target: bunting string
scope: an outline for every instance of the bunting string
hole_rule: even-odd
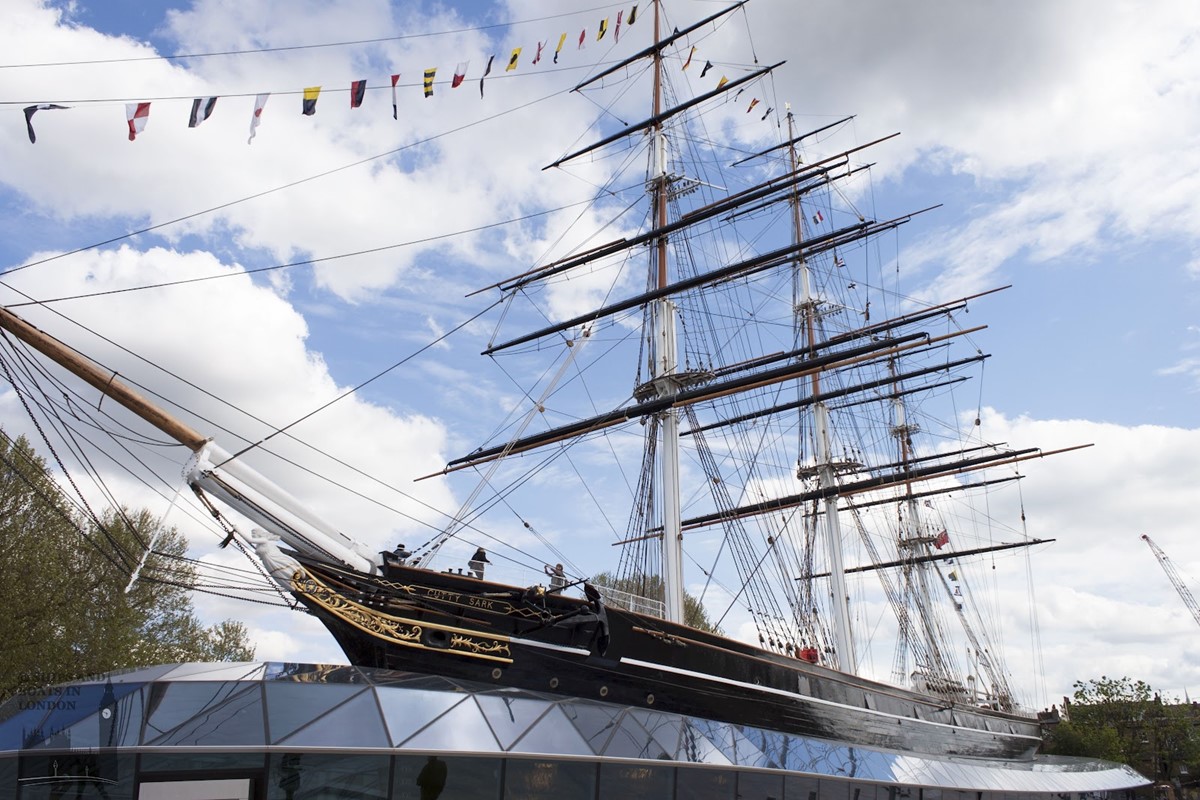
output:
[[[130,143],[146,133],[152,102],[159,100],[191,100],[188,128],[197,128],[215,113],[219,96],[189,98],[173,97],[122,101],[126,111],[126,131]],[[231,51],[174,56],[71,62],[48,62],[38,65],[0,65],[0,69],[33,66],[77,65],[128,61],[210,56],[340,46],[390,41],[420,36],[441,35],[429,33],[366,40],[241,51]],[[33,125],[34,113],[45,110],[69,110],[68,104],[119,102],[114,100],[78,100],[58,102],[21,103],[30,143],[36,145],[37,137]],[[253,141],[262,122],[267,99],[272,92],[253,94],[231,94],[224,97],[254,97],[247,144]],[[273,92],[275,94],[302,94],[300,111],[303,116],[315,116],[323,87],[315,84],[298,91]],[[330,89],[348,92],[350,109],[358,109],[364,106],[369,89],[386,87],[370,87],[366,78],[351,81],[348,89]],[[622,25],[628,29],[637,21],[637,4],[633,4],[626,16],[624,9],[617,11],[613,37],[614,45],[618,42]],[[421,85],[424,98],[434,97],[438,66],[423,69]],[[413,85],[400,83],[401,71],[390,75],[393,119],[399,120],[398,87]],[[470,59],[458,62],[450,82],[450,89],[459,88],[468,76]],[[523,45],[512,48],[504,73],[519,71]],[[545,49],[554,38],[536,39],[536,53],[529,66],[539,66]],[[484,82],[493,70],[495,54],[489,54],[480,79],[480,98],[484,99]],[[553,63],[557,66],[569,33],[561,32],[553,54]],[[606,16],[597,21],[596,40],[601,41],[608,32],[610,17]],[[585,49],[588,29],[586,25],[579,33],[577,50]],[[698,49],[692,45],[682,66],[683,71],[688,69]],[[699,78],[704,79],[713,67],[713,62],[706,59]],[[754,97],[745,112],[750,113],[760,101]],[[722,75],[716,86],[719,90],[729,80]],[[769,107],[761,119],[766,120],[775,109]],[[464,30],[481,30],[495,26],[488,25]],[[567,15],[561,14],[542,18],[548,20]],[[13,102],[0,101],[0,105],[18,105]]]

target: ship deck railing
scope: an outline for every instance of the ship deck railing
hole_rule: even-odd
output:
[[[603,585],[596,585],[608,607],[624,609],[632,612],[665,619],[665,604],[659,600],[638,595]],[[524,587],[539,584],[550,587],[550,578],[547,574],[520,565],[508,564],[488,564],[485,569],[485,577],[487,581],[520,587]],[[467,569],[457,566],[450,567],[451,571],[460,574],[467,574]],[[566,590],[568,594],[582,594],[581,587],[575,586]],[[437,564],[436,561],[431,568],[442,572],[447,566]]]

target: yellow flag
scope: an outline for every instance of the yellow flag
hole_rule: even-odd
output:
[[[597,41],[601,40],[605,35],[607,31],[608,25],[608,18],[605,18],[600,22],[597,37]]]
[[[515,47],[511,55],[510,59],[506,68],[506,72],[516,69],[522,48],[520,47]]]
[[[315,87],[308,87],[304,89],[303,98],[303,106],[302,115],[311,116],[315,114],[317,100],[321,89],[320,85]]]
[[[424,71],[423,88],[424,86],[424,96],[427,98],[433,95],[434,89],[434,81],[437,68],[429,68]]]

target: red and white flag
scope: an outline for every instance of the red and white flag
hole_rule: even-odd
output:
[[[393,111],[393,118],[398,120],[397,84],[401,74],[394,74],[390,76],[391,78],[392,99]]]
[[[249,145],[255,137],[257,129],[261,121],[262,112],[271,93],[257,94],[256,98],[250,126],[250,134],[248,140]]]
[[[465,78],[465,74],[469,66],[469,62],[460,62],[456,68],[452,80],[451,88],[458,88],[463,82]]]
[[[150,102],[143,102],[141,103],[127,103],[128,140],[133,142],[136,138],[137,134],[143,132],[147,122],[150,109]]]
[[[937,549],[941,549],[949,543],[949,539],[948,532],[944,529],[938,533],[934,540],[934,544]]]

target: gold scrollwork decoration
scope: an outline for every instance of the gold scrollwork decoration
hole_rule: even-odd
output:
[[[450,645],[451,649],[465,649],[478,654],[498,655],[511,658],[511,652],[507,643],[499,640],[481,641],[456,634],[451,636]]]
[[[301,569],[293,578],[293,591],[308,598],[326,611],[353,626],[383,640],[409,647],[453,653],[469,657],[511,663],[512,659],[507,637],[495,636],[483,636],[474,632],[432,623],[423,623],[382,613],[353,602],[326,586],[307,570]],[[439,631],[449,634],[449,648],[428,646],[422,642],[426,630]]]

